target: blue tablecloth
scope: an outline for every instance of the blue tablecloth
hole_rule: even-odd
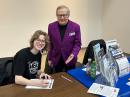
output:
[[[90,77],[86,75],[86,72],[81,69],[83,68],[75,68],[77,69],[70,70],[69,69],[68,74],[75,78],[77,80],[81,83],[86,87],[89,88],[95,80],[91,79]],[[118,79],[118,81],[116,85],[117,88],[120,88],[119,95],[118,93],[119,97],[130,97],[130,86],[126,85],[127,81],[128,83],[128,78],[130,78],[130,74],[127,75],[122,77]],[[128,57],[129,63],[130,61],[130,57]]]

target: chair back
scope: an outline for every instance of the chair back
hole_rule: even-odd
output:
[[[13,57],[6,57],[4,58],[0,58],[0,86],[6,85],[14,82],[13,68]]]
[[[89,43],[85,52],[84,59],[83,60],[83,64],[86,64],[88,62],[88,58],[91,58],[93,62],[94,59],[95,61],[94,55],[93,46],[97,44],[98,43],[99,43],[101,48],[103,48],[105,53],[106,53],[106,44],[104,40],[103,39],[100,39],[96,40],[89,41],[91,42]]]

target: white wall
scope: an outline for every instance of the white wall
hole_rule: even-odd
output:
[[[88,5],[87,12],[88,10],[87,17],[87,30],[88,34],[87,32],[87,37],[88,41],[87,39],[87,45],[90,41],[94,40],[103,38],[102,37],[102,12],[103,2],[102,1],[104,0],[88,0],[87,7]]]
[[[81,27],[82,47],[86,47],[89,41],[93,40],[91,39],[96,39],[101,37],[101,31],[102,33],[101,24],[101,15],[102,9],[101,11],[102,5],[102,0],[0,0],[0,57],[14,56],[15,53],[22,48],[26,47],[29,45],[29,41],[30,37],[34,31],[39,29],[43,30],[47,32],[47,27],[49,23],[54,21],[55,19],[56,21],[55,11],[58,5],[66,5],[70,8],[71,12],[70,19],[80,24],[82,26]]]
[[[130,27],[129,28],[130,22],[130,18],[129,8],[130,0],[0,0],[0,57],[14,56],[15,53],[22,48],[26,47],[29,45],[29,41],[30,37],[34,31],[39,29],[43,30],[47,32],[47,27],[49,23],[54,21],[55,19],[56,21],[55,11],[57,6],[62,4],[66,5],[70,8],[71,12],[71,14],[70,19],[80,24],[81,26],[82,47],[86,47],[89,42],[90,41],[94,39],[104,38],[105,40],[114,39],[112,38],[117,39],[121,46],[124,52],[129,53],[130,53],[129,37]]]
[[[99,38],[101,33],[100,20],[100,3],[102,2],[97,2],[102,0],[99,0],[95,2],[94,1],[96,0],[0,0],[0,57],[13,56],[14,56],[15,53],[22,48],[27,47],[29,44],[30,35],[36,30],[40,29],[46,31],[47,33],[47,27],[49,23],[54,21],[55,19],[56,21],[55,11],[57,6],[62,4],[66,5],[70,8],[71,12],[71,14],[70,19],[80,24],[81,26],[82,47],[86,47],[89,40],[90,41],[92,39]]]
[[[130,13],[129,9],[130,9],[129,3],[130,5],[130,0],[104,0],[103,6],[104,4],[103,10],[104,8],[103,13],[103,34],[102,34],[103,36],[106,40],[111,39],[117,39],[123,51],[127,53],[130,53],[130,42],[129,44],[130,38]]]

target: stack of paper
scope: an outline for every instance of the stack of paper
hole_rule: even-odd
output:
[[[117,97],[118,96],[119,88],[109,87],[111,86],[106,86],[101,84],[93,83],[90,88],[89,87],[88,93],[91,93],[100,95],[108,97]]]
[[[28,85],[24,88],[31,89],[52,89],[53,84],[54,80],[55,79],[48,79],[50,80],[46,80],[48,81],[48,85],[42,86],[41,87],[37,86],[28,86]],[[40,80],[38,79],[30,79],[33,80]]]

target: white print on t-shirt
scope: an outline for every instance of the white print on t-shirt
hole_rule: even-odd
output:
[[[30,75],[31,74],[33,74],[37,73],[38,69],[38,62],[36,61],[32,61],[34,62],[28,62],[29,66]]]

